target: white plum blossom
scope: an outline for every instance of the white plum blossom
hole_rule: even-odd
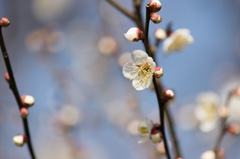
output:
[[[218,112],[219,98],[215,93],[211,92],[207,92],[199,94],[197,100],[198,104],[195,110],[195,114],[198,121],[199,122],[200,130],[204,132],[209,132],[213,130],[217,125],[218,119]]]
[[[170,36],[164,41],[163,46],[163,50],[166,54],[167,53],[175,51],[179,51],[183,50],[186,46],[193,43],[194,42],[194,38],[190,35],[190,30],[189,30],[185,28],[181,29],[179,29],[170,34]]]
[[[162,134],[160,129],[160,125],[159,124],[155,124],[150,120],[149,120],[146,116],[145,121],[144,121],[138,124],[138,132],[142,137],[142,139],[137,143],[142,143],[147,141],[150,140],[154,143],[160,143],[162,140]]]
[[[139,29],[135,27],[133,27],[129,29],[126,34],[124,34],[127,40],[128,39],[129,41],[136,42],[144,38],[144,36],[143,32]]]
[[[124,65],[122,71],[124,77],[129,79],[132,80],[132,84],[135,89],[138,90],[142,90],[149,87],[152,82],[153,74],[155,70],[156,66],[156,65],[152,58],[148,56],[146,52],[139,50],[134,50],[131,56],[133,62],[130,62]]]

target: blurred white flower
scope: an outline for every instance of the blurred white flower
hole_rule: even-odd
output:
[[[141,143],[145,142],[150,139],[150,134],[153,127],[153,122],[151,121],[146,117],[145,119],[146,120],[138,124],[138,132],[142,137],[142,139],[137,143]]]
[[[167,35],[166,36],[166,31],[163,29],[161,28],[159,28],[155,30],[154,35],[157,40],[161,40],[165,39]]]
[[[240,112],[240,98],[237,96],[232,96],[230,99],[228,107],[229,109],[229,113],[228,122],[240,122],[240,114],[239,116]]]
[[[208,151],[204,152],[201,156],[200,159],[216,159],[216,156],[214,152],[212,151]]]
[[[195,114],[200,126],[200,130],[204,132],[207,132],[211,131],[217,126],[218,116],[217,108],[219,104],[219,98],[215,93],[211,92],[206,92],[198,95],[197,100],[198,105],[197,106],[195,110]]]
[[[142,137],[142,139],[137,143],[141,143],[145,142],[150,139],[153,143],[160,143],[162,140],[162,134],[160,129],[160,125],[159,124],[155,124],[147,118],[144,119],[146,120],[138,124],[138,132]]]
[[[125,78],[127,78],[131,80],[133,80],[132,83],[133,87],[137,90],[142,90],[149,87],[152,82],[153,74],[154,70],[155,72],[156,65],[152,58],[147,55],[148,54],[143,51],[139,50],[135,50],[132,54],[132,59],[133,63],[128,63],[123,66],[122,72]]]
[[[188,45],[193,43],[194,42],[194,38],[190,35],[190,30],[183,28],[184,29],[179,29],[170,34],[170,36],[164,41],[163,46],[163,50],[166,54],[167,53],[174,51],[180,51],[186,47]]]
[[[73,126],[77,124],[78,124],[78,123],[80,120],[80,114],[79,110],[75,107],[71,105],[64,105],[60,110],[58,113],[58,118],[61,123],[67,126]]]
[[[117,44],[116,40],[112,37],[106,36],[107,37],[103,37],[99,40],[98,44],[98,48],[101,53],[105,55],[112,55],[116,53],[117,49]]]
[[[129,41],[136,42],[144,38],[144,36],[143,32],[139,29],[135,27],[133,27],[129,29],[126,34],[124,34],[127,40],[128,39]]]

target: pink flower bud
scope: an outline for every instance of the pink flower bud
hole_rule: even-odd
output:
[[[152,74],[157,78],[159,78],[163,76],[163,69],[161,67],[157,66],[154,73]]]
[[[221,149],[217,151],[217,155],[216,153],[218,159],[224,159],[226,155],[225,154],[224,150]]]
[[[8,72],[7,73],[6,72],[4,76],[7,82],[10,83],[10,78]]]
[[[233,91],[232,94],[240,97],[240,86],[236,87]]]
[[[149,8],[151,12],[157,12],[161,9],[162,5],[160,1],[158,0],[152,0],[147,4],[149,4]]]
[[[24,135],[17,135],[13,137],[13,141],[16,146],[23,146],[26,141],[26,136]]]
[[[172,90],[168,89],[166,89],[163,93],[163,98],[167,100],[170,100],[174,98],[174,92]]]
[[[126,34],[124,34],[125,36],[129,41],[136,42],[140,40],[144,39],[144,35],[142,31],[139,29],[135,27],[131,27],[133,28],[130,28]]]
[[[4,27],[8,27],[10,24],[10,22],[8,18],[3,17],[0,22],[0,26]]]
[[[23,107],[22,109],[21,107],[20,114],[22,118],[26,118],[28,116],[28,112],[27,108]]]
[[[233,135],[238,135],[240,132],[240,128],[238,124],[234,123],[233,123],[229,125],[227,129],[228,133],[232,134]]]
[[[166,36],[166,31],[164,29],[160,28],[158,28],[157,30],[156,28],[154,35],[157,40],[161,40],[165,39],[167,35]]]
[[[161,128],[159,124],[154,124],[151,130],[150,139],[151,139],[153,143],[160,143],[162,141],[162,137]]]
[[[162,21],[162,17],[159,15],[155,13],[151,13],[150,17],[152,21],[152,22],[157,24],[161,22]]]
[[[227,118],[229,114],[229,109],[227,107],[223,106],[224,107],[219,107],[218,109],[218,113],[220,117],[225,118]]]
[[[24,107],[31,107],[34,103],[35,100],[34,100],[33,96],[29,95],[23,95],[21,98],[22,104],[23,102]]]

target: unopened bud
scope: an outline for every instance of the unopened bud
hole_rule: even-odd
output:
[[[135,27],[131,28],[126,32],[128,33],[124,34],[125,36],[129,41],[136,42],[140,40],[144,39],[144,35],[142,31],[139,29]]]
[[[3,17],[0,22],[0,26],[4,27],[8,27],[10,24],[10,22],[8,18]]]
[[[23,107],[22,109],[21,107],[20,114],[22,118],[26,118],[28,116],[28,112],[27,108]]]
[[[238,135],[240,132],[240,128],[238,124],[234,123],[233,123],[229,125],[227,129],[228,133],[232,134],[233,135]]]
[[[150,138],[151,139],[153,143],[160,143],[162,141],[162,137],[161,128],[159,124],[154,124],[151,131]]]
[[[29,95],[23,95],[21,98],[22,104],[23,102],[24,107],[31,107],[34,103],[35,100],[34,100],[33,96]]]
[[[153,74],[156,78],[159,78],[163,76],[163,69],[161,67],[157,66]]]
[[[208,151],[204,152],[201,156],[200,159],[216,159],[216,156],[214,151]]]
[[[225,118],[227,118],[229,114],[229,109],[227,107],[223,106],[224,107],[219,107],[218,109],[218,113],[220,117]]]
[[[149,8],[151,12],[157,12],[161,9],[162,5],[160,1],[158,0],[152,0],[147,4],[149,4]]]
[[[170,89],[166,89],[163,93],[163,98],[169,100],[174,98],[174,92]]]
[[[152,21],[152,22],[157,24],[161,22],[162,21],[162,17],[159,15],[155,13],[151,13],[150,17]]]
[[[16,146],[23,146],[26,141],[26,136],[24,135],[17,135],[13,137],[13,141]]]
[[[218,159],[224,159],[226,155],[225,154],[224,150],[221,149],[217,151],[217,155]]]
[[[5,73],[5,75],[4,76],[7,82],[10,83],[10,77],[8,73],[9,72]]]
[[[240,86],[236,87],[233,91],[232,94],[240,97]]]
[[[165,39],[167,35],[165,30],[160,28],[158,28],[157,30],[156,28],[154,35],[157,40],[161,40]]]

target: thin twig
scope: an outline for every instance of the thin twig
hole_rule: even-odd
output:
[[[12,91],[17,102],[20,111],[23,106],[16,84],[13,74],[13,73],[10,62],[7,52],[4,42],[2,32],[2,28],[0,25],[0,43],[3,56],[5,63],[9,76],[10,80],[9,85],[10,83],[10,88]],[[27,143],[30,154],[32,159],[35,159],[35,156],[31,142],[30,132],[29,131],[28,122],[26,118],[22,118],[22,120],[26,137],[27,139]]]
[[[125,15],[131,19],[135,21],[135,17],[133,13],[129,11],[117,2],[114,0],[107,0],[107,2],[109,2],[111,4],[117,9]]]
[[[215,145],[213,149],[214,153],[215,151],[216,157],[219,150],[221,143],[226,132],[226,128],[227,116],[226,117],[222,117],[221,120],[221,128],[220,128],[221,130],[218,137]],[[232,94],[230,93],[229,92],[226,102],[225,107],[228,107],[230,100]]]
[[[167,158],[170,159],[170,155],[167,142],[165,131],[164,115],[164,111],[165,103],[161,98],[161,95],[159,89],[159,87],[155,78],[154,76],[153,78],[153,82],[156,93],[157,98],[158,102],[159,110],[160,120],[162,131],[164,145],[166,152]],[[146,14],[145,29],[144,36],[145,36],[144,40],[144,44],[146,52],[152,57],[153,57],[153,54],[149,46],[148,35],[149,28],[150,14],[149,5],[147,5],[146,8]]]

